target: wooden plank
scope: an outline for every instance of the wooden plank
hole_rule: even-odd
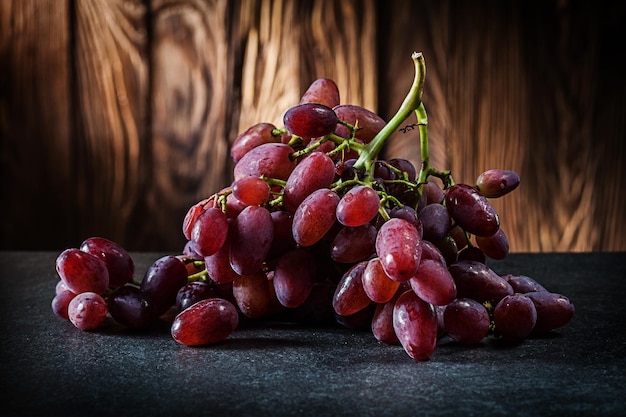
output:
[[[140,227],[147,221],[143,213],[134,214],[141,206],[148,178],[145,169],[145,151],[147,153],[149,72],[148,67],[146,17],[147,9],[141,0],[127,1],[120,0],[109,2],[77,1],[75,5],[75,31],[76,113],[77,121],[74,141],[76,156],[75,172],[78,192],[76,202],[80,214],[76,220],[83,236],[100,235],[110,238],[131,249],[146,239]]]
[[[75,237],[73,199],[74,193],[71,166],[71,124],[69,92],[70,82],[68,0],[8,0],[0,2],[0,153],[2,157],[0,180],[3,198],[0,208],[1,225],[0,242],[1,249],[41,249],[58,250],[70,245]]]
[[[184,239],[181,231],[184,214],[192,204],[218,190],[227,184],[229,103],[232,99],[228,50],[228,1],[154,0],[152,4],[152,25],[154,33],[151,49],[152,57],[152,115],[152,183],[149,192],[146,216],[154,233],[154,241],[148,243],[157,247],[182,250]]]

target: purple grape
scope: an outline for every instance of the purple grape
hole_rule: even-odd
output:
[[[204,257],[212,255],[220,249],[225,242],[228,232],[228,220],[225,213],[218,208],[214,207],[206,210],[199,215],[195,221],[192,228],[190,238],[191,244],[195,252]]]
[[[506,296],[514,293],[513,289],[509,283],[497,274],[485,264],[474,261],[458,261],[448,268],[456,284],[458,297],[471,298],[481,303],[489,301],[494,305]]]
[[[418,216],[423,228],[423,239],[428,240],[432,242],[436,242],[444,238],[449,233],[451,226],[451,221],[450,216],[446,207],[440,204],[434,203],[426,206],[420,210]]]
[[[462,228],[468,232],[477,236],[490,236],[496,233],[499,228],[499,217],[495,210],[486,198],[474,188],[464,184],[455,184],[446,191],[445,198],[445,204],[452,219]]]
[[[501,197],[511,192],[519,185],[520,181],[519,175],[514,171],[498,169],[492,169],[484,172],[479,175],[476,181],[476,187],[483,196],[490,198],[496,198]]]
[[[363,275],[368,262],[363,261],[356,264],[347,271],[342,277],[336,288],[332,302],[333,308],[336,313],[341,316],[350,316],[364,309],[372,303],[372,302],[365,292],[362,281]]]
[[[484,254],[489,257],[496,260],[504,259],[509,254],[509,242],[503,230],[499,229],[494,235],[484,237],[478,236],[476,238],[477,245]]]
[[[385,120],[371,111],[363,107],[356,105],[344,104],[333,107],[333,109],[339,119],[347,123],[358,127],[355,137],[359,139],[364,143],[369,143],[386,124]],[[345,126],[338,124],[335,131],[338,135],[346,138],[350,136],[350,130]]]
[[[534,279],[530,277],[523,275],[506,274],[501,276],[511,285],[513,289],[516,293],[540,292],[547,292],[549,291],[545,288]]]
[[[315,259],[305,249],[296,248],[287,252],[280,257],[275,268],[273,278],[273,283],[276,295],[279,301],[283,306],[291,308],[298,307],[304,303],[312,291],[315,279]]]
[[[530,298],[522,294],[512,294],[504,297],[495,307],[493,313],[493,319],[496,333],[504,340],[516,342],[525,339],[531,332],[535,326],[537,319],[537,312],[533,302]]]
[[[153,305],[159,317],[175,304],[178,291],[187,283],[187,268],[180,259],[174,256],[165,256],[156,260],[148,269],[145,274],[141,283],[140,290]]]
[[[230,155],[235,164],[247,153],[252,149],[263,144],[270,143],[280,143],[280,136],[274,136],[271,132],[277,128],[272,123],[257,123],[246,130],[237,137],[231,146]]]
[[[334,238],[331,244],[330,251],[331,258],[336,262],[345,263],[353,263],[364,260],[375,252],[375,244],[377,232],[376,228],[372,225],[368,223],[361,226],[355,227],[343,227]]]
[[[345,226],[356,227],[369,223],[376,215],[380,207],[380,199],[377,192],[372,187],[357,185],[346,192],[341,198],[336,209],[336,216],[338,221]]]
[[[246,176],[263,177],[285,180],[287,179],[295,167],[295,163],[291,158],[291,154],[295,151],[289,145],[278,143],[266,143],[253,148],[248,152],[238,161],[233,170],[233,175],[235,181]]]
[[[215,290],[210,284],[200,281],[194,281],[186,284],[178,291],[176,299],[176,306],[179,311],[184,310],[197,302],[205,299],[218,297]]]
[[[153,304],[139,288],[128,285],[116,289],[111,293],[107,299],[108,310],[112,318],[123,326],[134,329],[140,329],[147,328],[153,325],[159,317],[158,312]]]
[[[434,305],[445,305],[452,301],[456,296],[456,285],[452,276],[445,265],[433,260],[425,259],[420,262],[420,265],[417,272],[410,280],[411,287],[418,296],[424,300]]]
[[[445,307],[444,314],[444,324],[445,330],[450,337],[455,341],[462,344],[469,345],[477,344],[488,334],[491,321],[487,309],[480,303],[472,299],[460,297],[454,300]]]
[[[292,229],[294,240],[301,246],[305,247],[313,245],[323,238],[336,221],[336,209],[340,199],[338,195],[333,191],[328,189],[319,189],[308,195],[298,207],[294,214]]]
[[[567,324],[573,317],[575,310],[574,304],[565,296],[560,294],[542,291],[536,292],[529,292],[524,295],[531,299],[535,306],[537,314],[537,320],[534,328],[532,334],[543,334],[563,326]]]
[[[286,112],[283,118],[284,124],[288,131],[295,135],[305,138],[314,138],[321,137],[333,132],[337,126],[338,120],[337,116],[332,109],[322,104],[316,103],[304,103],[290,108]]]
[[[69,320],[68,311],[69,304],[76,294],[71,291],[66,289],[56,293],[51,303],[51,307],[55,315],[65,320]]]

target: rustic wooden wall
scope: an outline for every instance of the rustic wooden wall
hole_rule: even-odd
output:
[[[625,7],[619,2],[567,1],[495,2],[335,0],[242,0],[234,2],[219,0],[7,0],[0,2],[0,116],[2,249],[63,249],[91,235],[105,235],[133,250],[181,250],[181,220],[190,205],[230,182],[229,144],[240,131],[259,120],[280,124],[283,113],[315,77],[334,78],[344,101],[365,106],[389,118],[404,97],[412,76],[411,51],[424,51],[428,70],[424,100],[429,114],[433,161],[438,168],[451,168],[457,181],[472,181],[482,170],[498,166],[519,171],[524,182],[514,194],[496,203],[514,251],[626,250],[626,231],[621,194],[626,176],[626,83],[616,40],[624,39]],[[417,161],[416,137],[399,133],[385,152]]]

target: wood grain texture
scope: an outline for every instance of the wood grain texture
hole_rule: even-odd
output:
[[[144,153],[147,146],[148,86],[147,34],[145,24],[146,7],[140,0],[101,2],[76,1],[74,10],[75,38],[74,53],[75,78],[76,130],[73,140],[75,155],[74,175],[77,191],[76,203],[80,214],[73,220],[78,223],[82,234],[86,237],[93,235],[113,236],[119,241],[132,242],[135,231],[131,222],[133,213],[139,205],[146,182]]]
[[[106,2],[81,0],[9,0],[0,2],[0,120],[2,249],[64,249],[91,235],[105,235],[133,250],[180,250],[183,244],[181,221],[189,206],[231,182],[230,145],[239,133],[256,122],[271,122],[281,127],[283,114],[317,77],[330,77],[339,85],[342,102],[362,105],[390,119],[412,84],[411,52],[422,51],[428,63],[424,99],[429,117],[431,161],[439,169],[451,169],[456,181],[471,182],[486,168],[505,168],[519,171],[523,183],[512,195],[494,201],[513,251],[587,251],[626,250],[626,227],[622,190],[626,185],[626,85],[619,41],[626,38],[626,3],[617,1],[597,2],[585,0],[455,2],[450,0],[391,1],[362,0],[115,0]],[[396,133],[384,154],[419,161],[417,130]]]
[[[228,163],[229,104],[232,100],[229,75],[228,40],[228,1],[177,1],[159,0],[152,3],[152,24],[154,32],[152,47],[152,86],[153,90],[152,115],[151,183],[148,191],[147,201],[148,207],[144,220],[152,231],[155,247],[181,247],[184,243],[182,232],[182,220],[189,206],[224,187]]]
[[[409,4],[393,3],[384,18],[389,24],[389,38],[398,39],[398,47],[380,56],[394,71],[381,74],[392,90],[381,108],[382,113],[391,114],[403,96],[414,71],[406,59],[412,50],[423,50],[428,64],[424,101],[428,111],[432,158],[436,168],[451,169],[456,181],[472,183],[480,172],[490,168],[513,169],[521,175],[522,185],[513,194],[492,202],[499,212],[513,251],[584,251],[626,248],[623,204],[612,190],[619,188],[624,177],[624,129],[623,85],[613,68],[617,60],[605,54],[603,67],[597,47],[613,43],[611,37],[623,32],[616,16],[624,16],[623,7],[608,7],[589,2],[548,2],[525,4],[521,2],[488,2],[468,3],[426,1]],[[388,153],[419,161],[419,147],[412,145],[417,138],[402,137],[387,148]],[[613,120],[608,132],[596,116],[607,117],[607,109]],[[606,171],[619,175],[607,186]],[[592,139],[603,129],[608,136],[599,141]],[[407,35],[410,21],[418,30]],[[603,84],[606,94],[597,94]],[[617,123],[618,113],[622,113],[622,121]]]
[[[70,46],[68,2],[53,0],[8,0],[0,2],[0,145],[1,161],[0,176],[2,200],[0,207],[1,228],[0,239],[2,248],[17,248],[34,247],[46,249],[70,245],[76,236],[77,227],[72,221],[77,212],[74,203],[72,160],[73,156],[72,139],[70,82]]]

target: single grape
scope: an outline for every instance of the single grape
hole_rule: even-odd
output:
[[[134,263],[130,255],[121,245],[108,239],[100,237],[91,237],[83,241],[80,246],[80,250],[91,254],[100,258],[106,265],[109,275],[109,286],[114,288],[122,286],[131,281],[133,277],[135,269]]]
[[[377,233],[377,229],[372,225],[368,223],[357,227],[343,227],[336,235],[331,243],[330,252],[331,257],[334,261],[342,263],[353,263],[364,260],[375,252],[375,244]]]
[[[230,263],[234,271],[241,275],[245,275],[254,273],[261,269],[263,262],[267,256],[272,245],[273,233],[273,222],[270,213],[266,208],[257,206],[248,206],[237,216],[232,225],[232,236],[229,255]]]
[[[54,314],[62,319],[69,320],[68,310],[69,304],[76,294],[71,291],[66,289],[56,293],[51,303],[51,307]]]
[[[418,216],[423,228],[423,239],[428,240],[432,242],[436,242],[444,238],[449,233],[451,226],[451,219],[447,209],[442,204],[434,203],[433,204],[429,204],[420,210]]]
[[[220,342],[228,338],[237,327],[239,322],[238,312],[233,304],[225,300],[217,298],[211,298],[197,302],[177,315],[174,320],[171,327],[171,335],[178,343],[189,346],[208,345]]]
[[[364,309],[372,303],[372,302],[365,292],[362,282],[362,277],[368,261],[362,261],[351,267],[342,277],[337,286],[334,294],[332,303],[334,311],[341,316],[350,316]]]
[[[454,300],[446,306],[443,314],[445,331],[453,340],[461,344],[468,345],[473,345],[479,343],[488,334],[491,321],[487,309],[480,303],[472,299],[462,297]]]
[[[509,242],[504,232],[501,228],[493,235],[484,237],[480,236],[475,237],[477,245],[484,254],[489,257],[496,260],[504,259],[509,254]]]
[[[531,332],[536,324],[537,316],[537,312],[533,302],[531,299],[522,294],[513,294],[506,296],[498,302],[493,311],[493,319],[496,332],[503,340],[517,342],[526,338]]]
[[[214,288],[208,283],[200,281],[195,281],[186,283],[178,292],[176,298],[176,306],[179,312],[185,309],[199,301],[210,298],[216,298],[217,294]]]
[[[392,158],[387,161],[388,164],[394,167],[399,170],[404,174],[398,177],[406,180],[414,182],[417,176],[417,171],[413,163],[407,159],[401,158]],[[406,178],[403,176],[406,175]]]
[[[294,151],[289,145],[280,143],[265,143],[252,149],[243,156],[236,164],[233,170],[233,175],[235,181],[246,176],[262,177],[286,180],[295,167],[296,163],[291,159],[291,155]]]
[[[71,291],[77,294],[87,292],[93,292],[99,294],[103,293],[108,288],[109,282],[109,273],[106,264],[99,257],[83,251],[77,248],[69,248],[60,253],[56,259],[56,270],[66,287]]]
[[[289,108],[284,115],[283,120],[284,124],[288,131],[295,135],[305,138],[315,138],[323,136],[333,132],[337,126],[338,120],[337,116],[332,109],[322,104],[314,103],[305,103]]]
[[[68,317],[74,326],[82,330],[88,331],[97,329],[106,319],[107,311],[107,306],[105,301],[99,294],[92,292],[82,292],[84,293],[77,294],[70,302],[68,306]]]
[[[377,304],[371,323],[371,330],[375,338],[380,342],[390,345],[398,345],[400,342],[393,327],[393,314],[395,303],[399,295],[399,294],[389,301],[381,304]]]
[[[333,107],[338,119],[358,128],[355,137],[360,139],[364,143],[369,143],[386,124],[385,120],[373,112],[361,106],[348,104],[344,104]],[[338,124],[335,131],[337,135],[347,138],[350,137],[350,130],[344,125]]]
[[[331,158],[325,154],[320,152],[313,152],[301,161],[294,169],[289,176],[284,188],[283,199],[283,205],[286,210],[293,213],[306,197],[318,189],[328,188],[333,182],[335,175],[335,165]]]
[[[198,216],[193,226],[190,237],[191,243],[195,252],[204,257],[212,255],[220,249],[224,243],[228,234],[228,220],[225,213],[215,206],[206,210]]]
[[[420,298],[429,303],[435,305],[445,305],[451,302],[456,296],[456,285],[452,276],[445,265],[433,260],[427,259],[422,259],[417,272],[409,281],[412,289]]]
[[[160,314],[152,303],[140,289],[134,286],[127,285],[116,289],[107,297],[107,304],[109,312],[112,318],[123,326],[133,329],[143,329],[152,326],[158,319]]]
[[[376,246],[376,252],[382,263],[383,267],[390,278],[400,282],[407,281],[416,273],[419,266],[422,251],[421,246],[421,241],[417,229],[410,223],[404,219],[392,218],[383,224],[379,230],[377,235]]]
[[[420,298],[411,290],[407,290],[397,300],[394,306],[393,315],[393,326],[396,334],[401,344],[408,355],[415,360],[425,360],[431,357],[436,347],[438,327],[437,317],[433,306]]]
[[[184,218],[183,223],[183,233],[186,239],[189,240],[191,239],[191,234],[193,226],[197,218],[207,209],[212,207],[216,207],[216,193],[210,197],[199,202],[190,207]]]
[[[337,106],[340,102],[340,95],[338,87],[333,80],[326,78],[319,78],[309,85],[307,89],[301,97],[300,104],[311,103],[316,103],[324,105],[330,108]]]
[[[445,198],[445,204],[452,219],[462,228],[468,232],[477,236],[491,236],[497,232],[500,224],[498,215],[493,207],[489,202],[486,197],[479,193],[476,189],[465,184],[455,184],[446,191]]]
[[[250,177],[241,178],[235,181],[232,186],[232,192],[234,197],[238,200],[247,205],[258,206],[262,205],[268,201],[270,197],[270,189],[267,183],[263,179],[256,177]]]
[[[494,305],[506,296],[514,293],[513,289],[509,283],[497,274],[485,264],[474,261],[459,261],[449,266],[448,269],[453,277],[457,288],[457,296],[473,299],[481,303],[488,301]]]
[[[362,280],[363,289],[371,301],[378,303],[385,303],[391,300],[400,286],[400,282],[393,280],[386,274],[379,257],[376,257],[369,260],[363,273]]]
[[[426,198],[426,204],[431,204],[435,203],[440,204],[443,202],[445,196],[443,191],[434,181],[428,181],[422,185],[422,193]]]
[[[515,172],[510,170],[494,169],[490,169],[480,174],[476,181],[476,187],[483,196],[490,198],[497,198],[505,195],[517,188],[520,182],[520,176]]]
[[[187,283],[187,269],[181,260],[174,256],[164,256],[153,262],[146,272],[141,283],[140,288],[142,292],[153,305],[159,317],[175,304],[177,294],[181,287]]]
[[[243,275],[236,278],[233,282],[233,295],[239,308],[244,315],[253,319],[257,319],[269,316],[278,312],[282,307],[277,298],[274,289],[273,284],[262,270],[250,275]]]
[[[514,292],[519,293],[537,292],[540,291],[545,292],[549,291],[534,279],[530,277],[523,275],[507,274],[501,275],[513,288]]]
[[[574,304],[566,296],[556,293],[541,291],[529,292],[524,295],[531,299],[535,306],[537,314],[537,320],[532,332],[534,334],[543,334],[563,326],[567,324],[573,318],[575,310]]]
[[[303,200],[294,213],[292,228],[292,232],[294,239],[299,245],[304,247],[311,246],[321,240],[324,236],[331,228],[336,220],[336,209],[340,199],[334,191],[327,189],[320,189],[313,192]]]
[[[376,215],[380,207],[380,199],[377,192],[372,188],[367,186],[357,185],[348,190],[341,198],[336,209],[336,216],[338,221],[345,226],[355,227],[363,225],[370,222]]]
[[[275,268],[273,278],[273,284],[277,298],[282,305],[286,307],[293,308],[298,307],[304,303],[312,291],[315,279],[315,269],[316,265],[315,260],[305,249],[297,248],[284,253],[279,259]]]
[[[263,144],[270,143],[280,143],[280,136],[276,136],[271,133],[277,128],[272,123],[257,123],[244,131],[235,139],[231,147],[230,153],[231,157],[235,164],[247,153],[252,149]]]

